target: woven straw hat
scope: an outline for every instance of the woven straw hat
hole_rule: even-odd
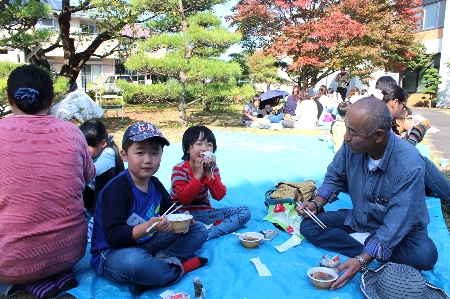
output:
[[[433,285],[424,279],[418,270],[408,265],[392,263],[387,263],[375,269],[370,269],[362,275],[360,285],[362,291],[366,298],[373,299],[401,299],[405,298],[412,299],[431,299],[440,298],[450,299],[450,297],[441,289]]]

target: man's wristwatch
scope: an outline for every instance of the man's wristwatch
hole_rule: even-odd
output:
[[[368,267],[366,263],[362,257],[360,256],[362,255],[356,255],[355,258],[359,261],[360,265],[361,268],[360,268],[359,272],[362,273],[366,272],[368,269]]]

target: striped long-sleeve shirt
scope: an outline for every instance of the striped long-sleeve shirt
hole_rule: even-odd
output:
[[[215,165],[213,169],[213,176],[210,180],[204,175],[199,182],[196,178],[195,178],[188,160],[179,163],[173,167],[171,181],[171,187],[170,194],[174,202],[179,202],[183,207],[179,210],[202,210],[213,209],[209,200],[210,196],[216,200],[221,200],[226,194],[226,189],[221,180],[219,169]]]

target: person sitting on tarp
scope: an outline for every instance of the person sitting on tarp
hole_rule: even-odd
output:
[[[266,118],[262,118],[262,117],[258,112],[259,106],[261,102],[260,97],[257,95],[252,98],[252,101],[247,103],[244,107],[242,111],[242,125],[245,127],[250,127],[252,128],[259,127],[265,124],[269,124],[270,122],[271,121]]]
[[[300,98],[299,97],[300,88],[298,85],[294,85],[296,86],[293,86],[292,95],[288,96],[287,101],[284,108],[284,115],[283,119],[288,120],[293,120],[293,116],[294,118],[296,116],[295,111],[299,102]]]
[[[350,107],[351,103],[347,101],[346,101],[339,103],[337,110],[340,117],[340,119],[338,120],[333,121],[330,128],[330,139],[334,144],[334,151],[335,153],[340,149],[342,145],[344,140],[344,136],[346,131],[345,118],[347,112]]]
[[[112,136],[108,134],[104,125],[100,120],[89,120],[80,125],[79,129],[83,133],[89,148],[96,170],[96,178],[87,186],[83,192],[83,199],[85,207],[90,216],[94,215],[96,204],[98,199],[98,195],[105,185],[119,173],[124,170],[124,164],[120,156],[119,150]]]
[[[299,93],[299,97],[301,101],[297,106],[296,111],[296,115],[293,120],[283,120],[282,123],[283,126],[289,128],[313,128],[317,126],[318,109],[313,97],[309,95],[308,91],[302,89]]]
[[[364,272],[375,258],[380,262],[392,262],[406,264],[420,270],[431,270],[437,261],[438,255],[436,246],[428,235],[427,226],[431,221],[425,199],[424,181],[425,165],[424,158],[414,146],[396,137],[391,129],[392,115],[384,102],[369,96],[352,104],[346,115],[346,127],[345,142],[328,167],[322,186],[316,190],[314,199],[296,207],[296,212],[305,218],[300,225],[300,233],[315,246],[351,257],[336,269],[343,273],[331,286],[331,290],[341,288],[359,272]],[[353,205],[353,209],[317,213],[323,206],[336,200],[339,192],[348,192]],[[326,227],[324,230],[305,213],[304,208],[307,208],[321,220]],[[356,239],[351,235],[358,232]]]
[[[282,97],[280,96],[281,97],[276,97],[262,101],[261,102],[259,106],[258,113],[258,117],[265,118],[269,119],[271,123],[278,123],[282,120],[284,115],[283,112],[284,106],[281,104],[279,102]]]
[[[17,297],[28,298],[32,295],[41,299],[55,297],[77,286],[78,280],[72,269],[85,255],[87,225],[82,198],[82,190],[95,178],[95,167],[83,135],[74,124],[67,122],[47,114],[54,98],[53,81],[48,73],[33,65],[24,65],[13,70],[8,78],[6,96],[14,115],[0,120],[0,150],[2,154],[0,180],[0,253],[0,295],[7,297],[22,291],[31,294]]]

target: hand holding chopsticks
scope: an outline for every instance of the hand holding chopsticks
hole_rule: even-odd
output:
[[[162,214],[161,217],[166,216],[167,213],[167,216],[172,214],[176,211],[181,207],[182,207],[181,205],[176,208],[171,212],[168,215],[167,212],[177,203],[173,203],[173,205],[168,208],[165,213]],[[149,233],[155,226],[159,224],[160,221],[157,221],[153,223],[150,227],[146,229],[146,232]]]
[[[310,211],[307,207],[304,207],[303,210],[310,218],[314,221],[323,229],[327,228],[326,227],[317,216]],[[299,206],[302,205],[298,202],[295,203]]]

